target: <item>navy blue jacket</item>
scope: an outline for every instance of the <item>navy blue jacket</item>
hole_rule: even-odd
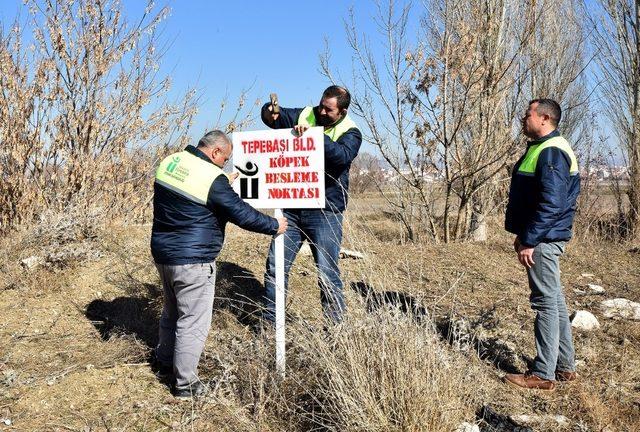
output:
[[[326,209],[336,212],[343,212],[346,208],[348,199],[349,173],[351,164],[357,155],[362,142],[362,133],[356,128],[351,128],[334,142],[330,137],[324,134],[325,176],[325,187]],[[281,107],[279,116],[273,125],[265,124],[275,129],[293,128],[298,122],[299,117],[304,108],[285,108]],[[313,107],[314,113],[318,119],[317,107]],[[264,113],[269,103],[263,106],[262,112]]]
[[[232,188],[226,176],[220,174],[210,186],[206,205],[197,203],[186,198],[157,183],[154,184],[154,215],[151,240],[151,249],[154,260],[157,264],[179,265],[211,262],[215,260],[223,246],[226,222],[231,222],[247,230],[270,235],[276,234],[279,225],[276,219],[261,213],[243,201]],[[212,162],[204,153],[192,146],[187,146],[187,151],[212,164]]]
[[[580,190],[580,179],[579,174],[571,176],[570,172],[571,162],[570,157],[563,151],[556,147],[548,147],[541,152],[538,158],[535,175],[529,176],[518,173],[518,169],[526,154],[521,157],[514,167],[513,171],[505,220],[505,227],[507,231],[517,235],[524,246],[533,247],[542,242],[565,241],[571,238],[577,198]],[[541,143],[553,137],[561,135],[557,130],[527,145],[529,146]]]

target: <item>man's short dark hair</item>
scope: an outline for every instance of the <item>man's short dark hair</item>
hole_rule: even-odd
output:
[[[337,100],[337,105],[340,110],[344,109],[348,109],[351,101],[351,97],[349,91],[345,88],[337,85],[333,85],[324,90],[321,98],[331,98],[335,97]]]
[[[561,119],[562,115],[562,111],[560,106],[555,100],[544,98],[539,99],[534,99],[529,102],[529,106],[530,105],[537,102],[536,112],[541,115],[548,115],[551,120],[552,125],[557,127]]]

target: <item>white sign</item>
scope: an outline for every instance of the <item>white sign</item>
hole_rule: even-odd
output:
[[[299,137],[293,134],[293,129],[281,129],[238,132],[232,134],[234,170],[239,172],[239,177],[233,184],[234,189],[244,201],[256,208],[266,209],[325,208],[324,147],[323,127],[312,127]]]

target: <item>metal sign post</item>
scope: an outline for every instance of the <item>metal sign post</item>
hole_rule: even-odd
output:
[[[240,177],[233,184],[234,189],[244,201],[258,209],[275,209],[274,217],[283,217],[282,209],[311,208],[325,208],[324,141],[323,127],[312,127],[301,136],[296,135],[293,129],[283,129],[237,132],[233,133],[233,163]],[[275,239],[275,283],[276,287],[275,300],[275,316],[276,368],[280,378],[285,376],[285,286],[284,263],[284,235],[277,235]]]
[[[276,268],[275,281],[276,288],[275,301],[275,328],[276,350],[276,369],[281,378],[284,378],[286,361],[285,352],[285,342],[286,338],[285,329],[285,298],[284,253],[284,234],[280,234],[275,239],[275,264]],[[281,209],[275,209],[274,215],[277,219],[283,217],[283,213]]]

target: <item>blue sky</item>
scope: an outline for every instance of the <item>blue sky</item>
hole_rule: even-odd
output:
[[[227,94],[232,103],[244,88],[251,87],[248,101],[267,100],[271,92],[277,92],[282,106],[300,106],[318,102],[322,91],[330,83],[319,73],[319,54],[324,51],[325,37],[329,40],[332,62],[348,73],[351,63],[351,54],[345,38],[344,21],[352,6],[364,32],[375,32],[370,18],[376,13],[375,2],[327,0],[322,2],[288,1],[266,2],[243,0],[234,1],[175,0],[156,2],[156,10],[167,4],[172,11],[163,26],[163,37],[170,45],[161,65],[161,73],[171,75],[173,80],[172,94],[178,95],[194,85],[202,92],[202,104],[192,132],[195,136],[214,124],[218,116],[220,102]],[[22,0],[0,0],[0,21],[7,27],[19,13],[24,19],[28,15]],[[144,0],[121,0],[126,14],[130,22],[141,16],[146,4]],[[259,129],[262,123],[253,125],[252,129]]]
[[[344,24],[352,7],[360,31],[375,40],[377,29],[373,19],[377,12],[374,0],[326,0],[322,2],[294,1],[261,2],[248,0],[227,1],[211,0],[158,0],[156,4],[156,11],[166,4],[172,11],[163,25],[163,39],[170,44],[161,66],[162,75],[170,75],[173,80],[172,97],[182,94],[190,87],[196,86],[202,95],[201,104],[191,135],[196,139],[208,128],[214,126],[219,113],[220,102],[227,95],[232,105],[242,89],[251,87],[248,97],[248,103],[258,100],[267,101],[270,92],[278,93],[282,106],[300,106],[317,103],[324,88],[331,83],[319,73],[319,56],[324,50],[326,37],[329,43],[332,65],[337,66],[348,83],[353,56],[346,40]],[[22,0],[0,0],[0,20],[6,28],[19,13],[25,19],[28,14]],[[126,15],[131,22],[140,17],[146,4],[145,0],[121,0]],[[409,26],[415,29],[420,12],[414,12]],[[259,120],[249,128],[260,130],[263,126]],[[374,152],[373,147],[365,144],[365,151]]]
[[[296,106],[318,102],[321,93],[328,83],[320,74],[318,57],[324,46],[324,36],[329,37],[334,58],[339,63],[350,62],[350,55],[344,41],[343,18],[347,16],[350,4],[343,1],[329,1],[315,3],[286,1],[272,2],[242,1],[229,2],[175,1],[171,6],[172,12],[166,23],[166,36],[174,38],[165,66],[174,68],[172,73],[177,87],[197,84],[204,92],[204,104],[201,110],[201,121],[211,124],[217,115],[218,104],[227,92],[232,100],[244,88],[252,86],[251,97],[266,101],[270,92],[277,92],[283,106]],[[136,1],[130,1],[125,5],[129,10]]]

